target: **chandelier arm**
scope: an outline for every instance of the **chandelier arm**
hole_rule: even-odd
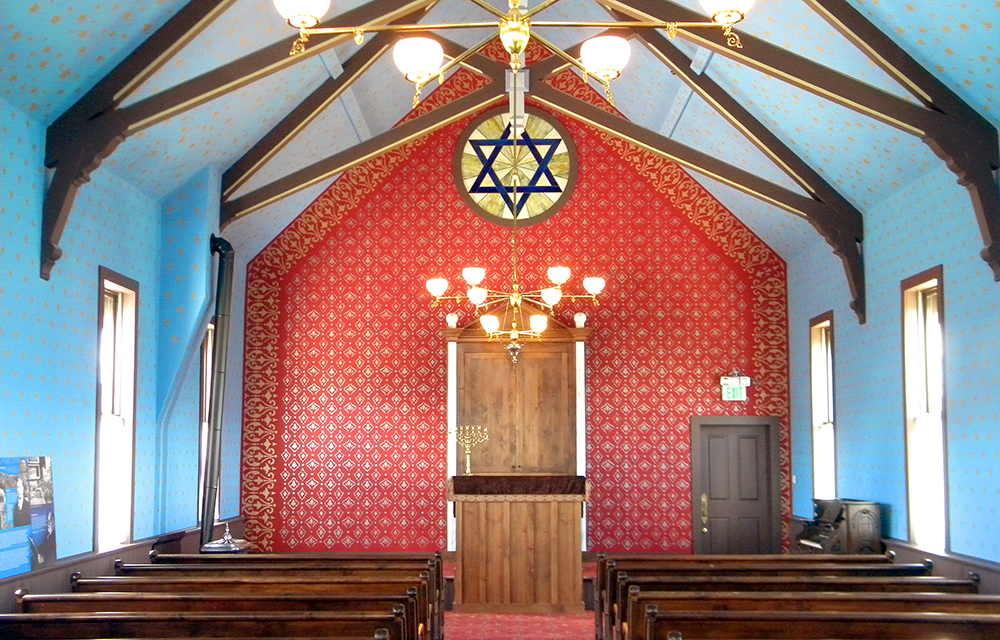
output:
[[[546,0],[541,3],[535,7],[525,12],[523,16],[528,19],[532,18],[533,16],[546,9],[560,0]]]
[[[472,23],[448,23],[426,24],[378,25],[355,27],[315,27],[301,30],[311,35],[353,34],[359,29],[364,33],[389,32],[418,32],[454,29],[497,28],[497,22],[474,22]]]
[[[475,4],[484,10],[494,15],[499,18],[505,18],[507,14],[504,13],[494,7],[483,0],[467,0]]]
[[[432,81],[435,77],[441,79],[445,73],[449,71],[454,67],[460,65],[468,67],[465,63],[469,59],[476,55],[480,50],[495,39],[496,35],[491,35],[480,42],[467,49],[459,55],[454,57],[439,69],[435,76],[417,84],[417,90],[421,89]],[[478,74],[488,77],[492,77],[484,71],[471,66]]]
[[[560,48],[556,46],[536,32],[532,34],[534,39],[554,52],[556,56],[561,58],[570,64],[576,67],[584,72],[584,74],[587,74],[587,70],[579,60],[574,58]]]
[[[532,28],[540,27],[587,28],[616,29],[640,29],[644,28],[657,29],[665,29],[672,24],[692,26],[711,26],[718,27],[722,25],[709,21],[703,22],[679,23],[656,21],[533,21],[531,24]]]

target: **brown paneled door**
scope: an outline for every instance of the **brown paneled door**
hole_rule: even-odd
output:
[[[692,417],[693,548],[697,554],[753,554],[780,553],[780,485],[778,451],[778,419],[766,417]]]

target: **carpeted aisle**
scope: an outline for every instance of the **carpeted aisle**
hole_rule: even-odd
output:
[[[453,613],[449,611],[445,613],[445,640],[592,640],[594,636],[594,615],[592,611],[582,614],[533,615],[471,614]]]

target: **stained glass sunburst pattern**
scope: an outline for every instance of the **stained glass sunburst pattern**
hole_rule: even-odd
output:
[[[523,127],[514,133],[509,113],[503,109],[488,112],[472,123],[460,140],[456,161],[456,176],[459,190],[467,204],[479,215],[492,222],[511,227],[516,210],[518,226],[530,226],[546,219],[557,212],[569,197],[576,177],[576,156],[571,139],[561,124],[550,116],[531,111],[527,113]]]

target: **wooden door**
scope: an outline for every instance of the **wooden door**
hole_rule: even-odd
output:
[[[476,342],[458,345],[458,425],[482,425],[488,428],[489,440],[476,446],[472,453],[472,473],[517,473],[576,474],[575,347],[573,342],[527,342],[515,366],[505,349],[495,342]],[[464,474],[464,450],[458,450],[459,473]]]
[[[778,418],[740,417],[693,417],[692,422],[692,471],[694,538],[694,552],[705,554],[750,554],[781,553],[780,503],[780,466],[778,456]]]

